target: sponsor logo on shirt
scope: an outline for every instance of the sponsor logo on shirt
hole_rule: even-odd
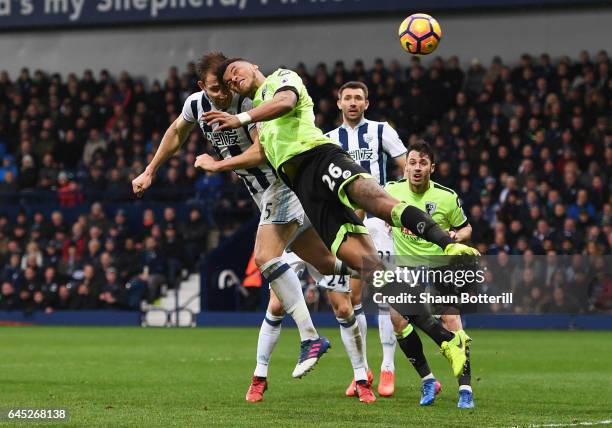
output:
[[[222,147],[226,147],[238,144],[239,137],[235,129],[230,131],[214,132],[206,132],[205,134],[206,138],[213,146],[221,148]]]
[[[349,152],[349,155],[356,161],[370,161],[374,159],[374,152],[372,149],[368,148],[359,148],[361,149],[354,150]]]

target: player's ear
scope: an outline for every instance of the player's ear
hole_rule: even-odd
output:
[[[340,111],[341,109],[341,100],[339,97],[337,100],[337,106]]]
[[[203,81],[202,80],[198,80],[197,83],[199,88],[203,91],[205,90],[205,86]]]
[[[435,169],[435,163],[432,163],[431,166],[430,173],[433,173]]]
[[[367,110],[369,106],[369,101],[367,98],[365,101],[365,110]]]

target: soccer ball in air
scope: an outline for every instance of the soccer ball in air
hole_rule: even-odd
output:
[[[399,27],[398,33],[402,48],[411,54],[422,55],[426,55],[432,53],[437,47],[442,36],[442,31],[440,25],[434,18],[429,15],[420,13],[411,15],[404,20]]]

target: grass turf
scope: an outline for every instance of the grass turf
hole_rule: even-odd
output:
[[[292,379],[290,375],[297,358],[299,338],[295,329],[285,329],[273,355],[269,376],[270,386],[263,403],[251,404],[243,400],[254,366],[257,329],[219,328],[176,329],[5,327],[0,330],[0,408],[23,407],[39,408],[66,407],[70,413],[70,422],[49,424],[53,426],[263,426],[271,423],[277,426],[436,426],[484,426],[491,427],[594,422],[612,419],[612,332],[506,331],[473,331],[472,362],[476,409],[459,411],[456,407],[457,387],[446,361],[435,349],[431,341],[424,339],[430,364],[444,388],[432,407],[419,408],[419,379],[399,349],[396,354],[396,395],[389,399],[381,398],[371,406],[343,396],[352,372],[337,329],[321,331],[330,338],[333,347],[312,373],[301,380]],[[377,332],[373,329],[368,334],[368,358],[377,378],[382,355]]]

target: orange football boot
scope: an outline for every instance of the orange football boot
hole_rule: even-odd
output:
[[[354,378],[351,383],[347,388],[344,394],[348,397],[354,397],[355,395],[355,389],[356,383]],[[369,384],[372,384],[373,380],[373,373],[368,368],[367,375],[367,379]]]

